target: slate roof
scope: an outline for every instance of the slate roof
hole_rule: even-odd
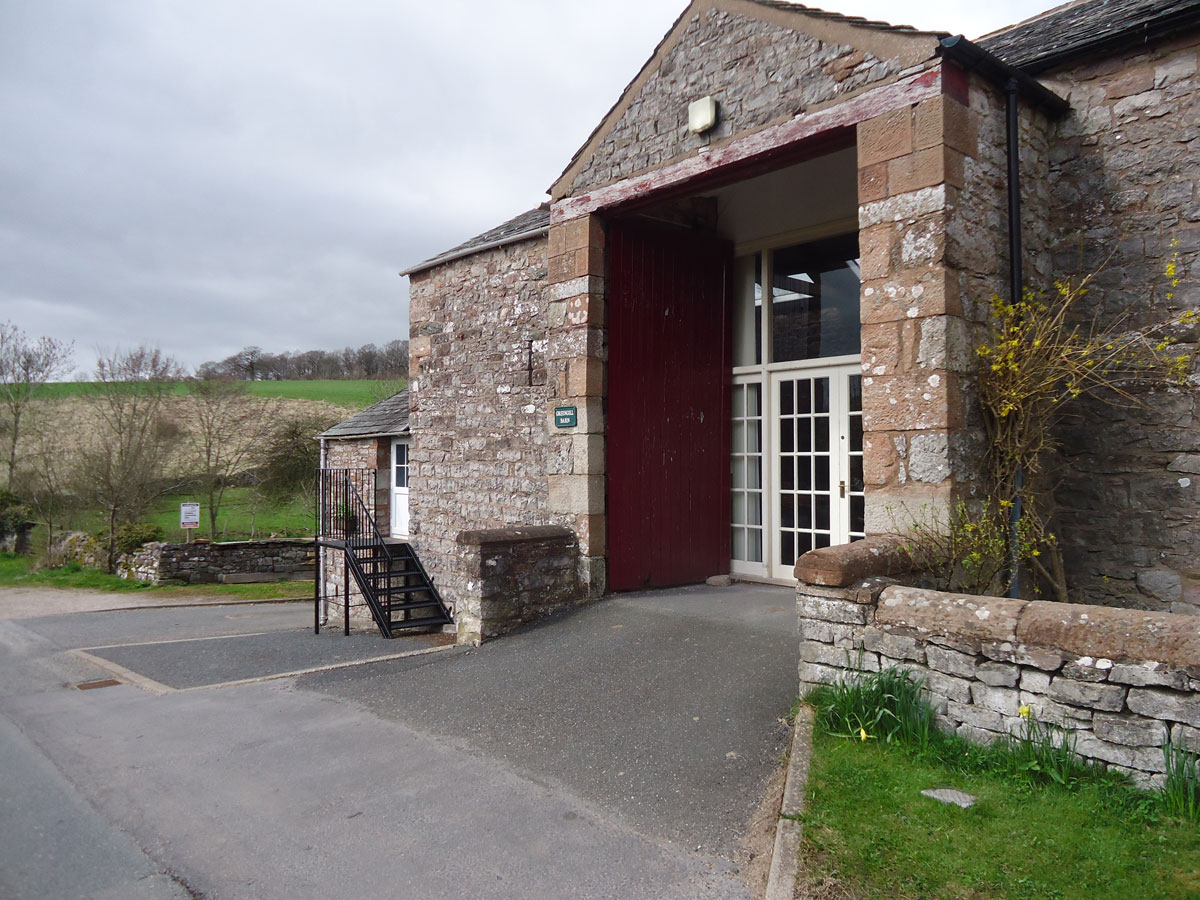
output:
[[[1040,72],[1076,56],[1159,37],[1181,27],[1200,23],[1200,0],[1082,0],[1060,6],[1021,22],[977,39],[975,43],[1010,65],[1030,73]]]
[[[521,214],[488,231],[484,232],[445,252],[415,265],[403,271],[400,275],[407,275],[425,270],[449,261],[467,256],[485,249],[489,249],[540,235],[548,230],[550,222],[549,203],[545,203]]]
[[[342,439],[407,434],[409,430],[409,391],[405,389],[390,397],[371,406],[327,430],[319,436],[323,438]]]

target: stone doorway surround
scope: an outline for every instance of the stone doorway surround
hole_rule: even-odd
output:
[[[940,515],[953,501],[974,491],[983,441],[981,426],[971,415],[974,334],[980,327],[978,298],[1003,291],[1004,246],[984,223],[1004,222],[1002,98],[989,84],[940,58],[907,75],[844,100],[726,142],[716,148],[576,194],[564,192],[552,203],[549,242],[548,431],[563,465],[550,473],[550,514],[577,534],[592,595],[603,593],[606,546],[605,488],[606,314],[605,217],[649,201],[696,190],[698,186],[735,181],[749,171],[762,171],[763,159],[801,156],[852,130],[857,153],[859,234],[862,272],[861,298],[866,526],[868,533],[895,529],[895,515]],[[568,402],[580,408],[575,429],[552,428],[553,408]]]

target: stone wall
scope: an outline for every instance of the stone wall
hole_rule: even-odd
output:
[[[899,59],[880,57],[848,45],[796,30],[806,23],[795,15],[791,29],[756,16],[734,14],[719,9],[698,9],[658,68],[651,72],[619,120],[570,184],[570,193],[577,194],[691,154],[700,149],[893,76],[903,67]],[[719,102],[718,125],[702,136],[688,130],[688,104],[709,94]]]
[[[865,476],[868,532],[903,530],[910,520],[934,518],[952,502],[977,494],[981,484],[984,435],[976,397],[977,347],[993,295],[1008,295],[1006,139],[1003,98],[988,83],[947,63],[942,67],[943,95],[884,113],[858,125],[859,214],[862,279],[861,301]],[[1023,160],[1030,173],[1023,230],[1032,239],[1044,231],[1045,206],[1034,183],[1041,172],[1047,123],[1039,113],[1025,112]]]
[[[1085,317],[1097,312],[1106,319],[1129,314],[1134,321],[1160,321],[1183,310],[1200,308],[1200,34],[1192,31],[1150,50],[1140,46],[1115,56],[1082,61],[1042,77],[1048,86],[1071,100],[1072,113],[1057,126],[1049,150],[1054,275],[1090,273],[1107,260],[1106,268],[1091,286]],[[1062,430],[1064,480],[1056,496],[1060,509],[1056,522],[1072,584],[1082,601],[1194,613],[1200,603],[1200,414],[1195,393],[1162,392],[1141,397],[1144,405],[1113,409],[1097,402],[1082,403]],[[1168,300],[1164,272],[1170,254],[1177,251],[1183,280]],[[1195,350],[1200,329],[1193,327],[1178,331],[1183,350]]]
[[[1004,734],[1020,734],[1025,724],[1019,710],[1024,706],[1037,720],[1070,729],[1079,755],[1125,772],[1144,787],[1161,783],[1164,761],[1162,747],[1167,740],[1200,751],[1200,636],[1191,617],[1124,609],[944,593],[899,585],[880,575],[836,586],[814,582],[846,581],[872,566],[864,557],[874,549],[864,543],[857,565],[823,565],[820,557],[847,553],[842,547],[808,553],[797,563],[801,688],[855,678],[858,672],[893,667],[910,671],[923,680],[941,728],[977,742],[989,742]],[[887,551],[874,557],[873,563],[888,557]]]
[[[462,531],[547,524],[549,445],[546,419],[547,239],[536,238],[496,248],[411,276],[410,390],[412,442],[410,448],[410,538],[444,598],[457,608],[470,593],[459,559],[458,536]]]
[[[580,605],[589,599],[579,576],[579,545],[572,530],[559,526],[535,527],[465,531],[458,537],[463,569],[467,579],[464,599],[457,611],[458,643],[478,644],[555,613]]]
[[[311,580],[315,574],[315,554],[313,541],[304,539],[273,539],[265,540],[212,543],[204,541],[182,544],[155,542],[147,544],[134,553],[122,555],[116,564],[120,577],[158,584],[173,582],[192,584],[215,583],[241,583],[292,580]]]
[[[356,487],[381,531],[386,537],[390,528],[390,498],[391,438],[377,438],[337,440],[326,439],[326,468],[372,469],[380,473],[372,488],[356,482]]]

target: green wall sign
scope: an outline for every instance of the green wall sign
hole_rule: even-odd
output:
[[[556,427],[563,428],[568,428],[577,426],[577,406],[565,406],[563,407],[556,407],[554,415]]]

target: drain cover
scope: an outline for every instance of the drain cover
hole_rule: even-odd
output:
[[[120,680],[111,679],[106,679],[77,683],[73,686],[80,690],[89,690],[114,686],[121,684]]]

